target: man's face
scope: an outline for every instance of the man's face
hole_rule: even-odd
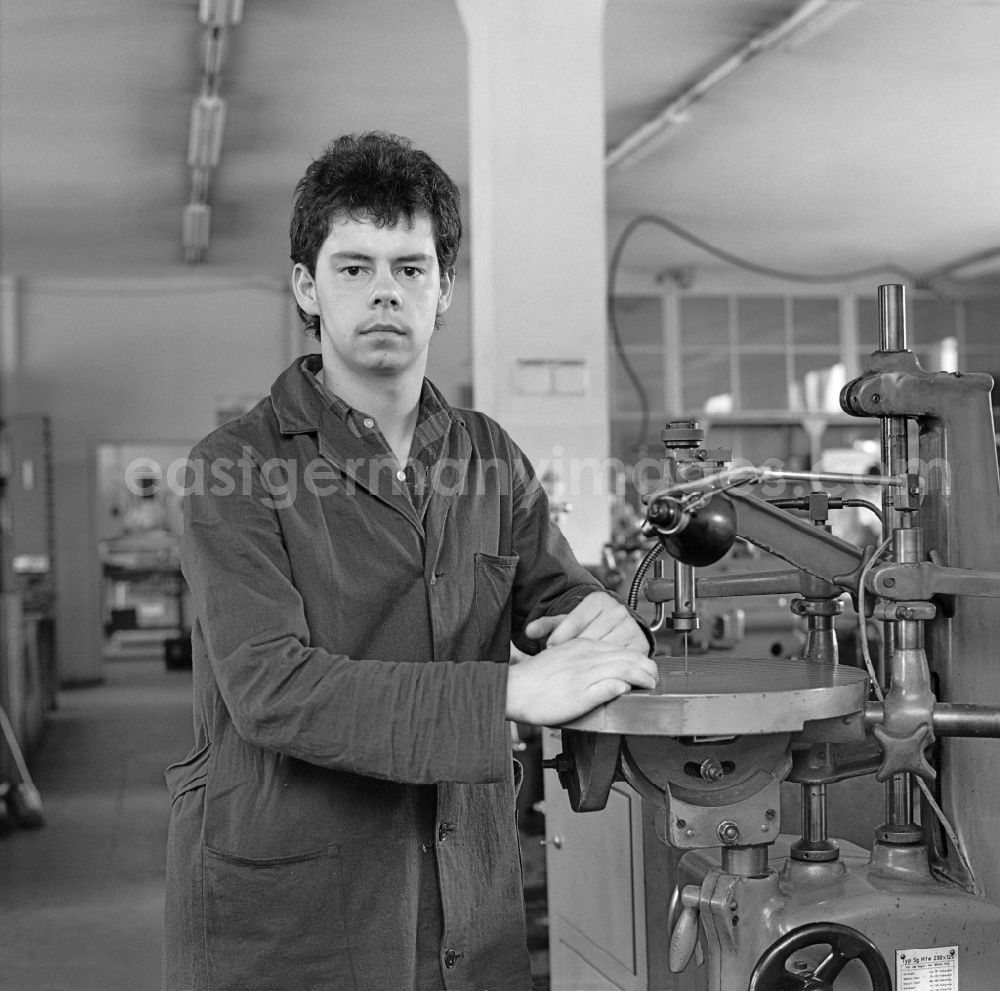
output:
[[[411,370],[422,377],[428,348],[437,317],[449,307],[453,286],[452,274],[439,271],[432,224],[427,214],[416,214],[410,226],[403,217],[395,227],[379,227],[367,221],[338,218],[318,252],[313,276],[301,263],[294,266],[292,282],[296,298],[305,313],[320,317],[320,337],[325,369],[336,379],[345,375],[367,378],[373,375],[400,376]]]

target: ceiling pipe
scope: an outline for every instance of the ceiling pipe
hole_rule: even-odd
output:
[[[650,153],[666,136],[673,126],[688,121],[688,109],[701,99],[712,89],[744,67],[754,58],[808,29],[810,36],[859,5],[858,0],[805,0],[785,19],[755,36],[739,48],[736,52],[669,101],[660,112],[606,152],[605,165],[609,175],[626,170]]]
[[[1000,274],[1000,244],[995,246],[967,255],[945,265],[924,274],[921,281],[930,282],[937,279],[948,278],[963,280],[974,279],[985,276],[995,277]]]

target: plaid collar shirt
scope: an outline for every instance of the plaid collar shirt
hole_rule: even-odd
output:
[[[407,462],[399,470],[397,480],[404,484],[419,518],[423,520],[429,499],[433,468],[442,457],[452,419],[451,413],[433,386],[425,378],[422,387],[417,421]],[[395,457],[373,417],[353,408],[325,385],[319,372],[310,376],[324,401],[347,425],[353,435],[366,444],[375,458],[386,459],[395,464]]]

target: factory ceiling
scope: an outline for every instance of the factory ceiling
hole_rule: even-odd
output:
[[[921,276],[1000,248],[1000,0],[710,0],[608,0],[605,43],[609,234],[611,244],[634,217],[653,214],[674,226],[643,224],[630,239],[622,261],[629,269],[658,273],[721,264],[718,256],[683,233],[756,265],[821,275],[886,264]],[[181,248],[181,215],[192,189],[188,150],[191,106],[202,84],[205,33],[197,0],[3,0],[0,39],[0,272],[22,277],[167,278],[190,271]],[[375,128],[409,134],[464,184],[468,181],[467,64],[463,26],[453,0],[245,0],[239,22],[227,28],[217,85],[227,107],[220,164],[211,172],[211,244],[198,271],[285,277],[290,191],[307,162],[336,133]],[[782,34],[782,26],[806,13],[812,23]]]

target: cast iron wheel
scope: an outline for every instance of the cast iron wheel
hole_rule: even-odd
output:
[[[851,960],[858,959],[865,968],[871,980],[873,991],[892,991],[892,981],[886,962],[875,944],[862,933],[850,927],[835,923],[810,923],[788,932],[773,943],[760,957],[751,976],[748,991],[834,991],[834,982],[843,969]],[[813,973],[798,975],[786,970],[786,963],[795,952],[814,945],[830,945],[830,951]]]

